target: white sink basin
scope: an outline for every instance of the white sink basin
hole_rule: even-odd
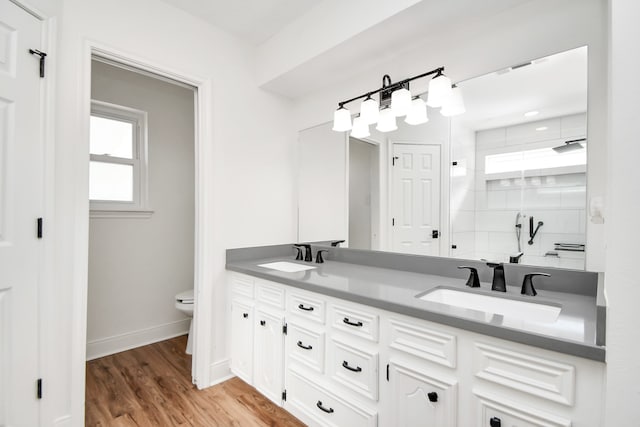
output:
[[[261,264],[257,266],[284,272],[290,272],[288,273],[304,271],[314,269],[317,267],[304,265],[296,263],[288,262],[273,262],[271,263]]]
[[[526,321],[543,322],[551,323],[556,322],[562,307],[545,304],[521,301],[478,294],[450,289],[439,288],[418,297],[422,300],[444,304],[465,309],[469,309],[492,314],[502,315],[509,318],[518,319]]]

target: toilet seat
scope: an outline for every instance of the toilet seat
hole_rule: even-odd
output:
[[[186,304],[193,304],[194,302],[194,293],[193,289],[176,294],[175,298],[177,303]]]

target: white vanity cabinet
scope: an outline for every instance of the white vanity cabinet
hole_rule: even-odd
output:
[[[464,427],[597,427],[604,425],[602,415],[604,363],[537,348],[395,313],[234,273],[232,281],[232,371],[310,426],[385,427],[407,426]],[[244,323],[244,313],[250,313],[253,308],[253,330]],[[253,376],[248,374],[247,361],[253,357]],[[253,294],[248,290],[247,282],[254,283]],[[281,333],[284,323],[287,334]]]
[[[251,385],[275,403],[281,406],[284,377],[284,287],[277,283],[262,280],[239,274],[232,274],[230,280],[231,302],[231,343],[230,366],[232,372]]]

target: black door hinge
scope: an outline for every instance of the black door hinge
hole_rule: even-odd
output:
[[[43,78],[45,77],[45,59],[47,55],[47,54],[38,50],[34,49],[29,49],[29,53],[33,55],[37,55],[41,58],[39,59],[40,63],[40,69],[39,67],[40,73],[40,77]]]
[[[42,399],[42,379],[40,378],[38,379],[37,380],[37,399]]]
[[[285,389],[282,393],[282,400],[285,401],[287,400],[287,392]]]
[[[386,380],[389,381],[389,378],[390,366],[388,363],[386,366]]]
[[[458,162],[457,161],[453,161],[452,164],[453,166],[457,166],[458,164]]]
[[[43,237],[43,218],[37,218],[37,238],[40,239]]]
[[[432,230],[432,238],[435,239],[439,238],[439,234],[440,235],[438,230]]]
[[[400,158],[397,156],[393,156],[392,159],[392,166],[395,166],[395,161]]]
[[[284,335],[287,335],[288,329],[286,322],[282,327],[282,331]]]

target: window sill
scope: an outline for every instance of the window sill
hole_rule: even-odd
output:
[[[155,211],[151,210],[90,210],[90,218],[103,219],[109,218],[124,219],[149,219]]]

